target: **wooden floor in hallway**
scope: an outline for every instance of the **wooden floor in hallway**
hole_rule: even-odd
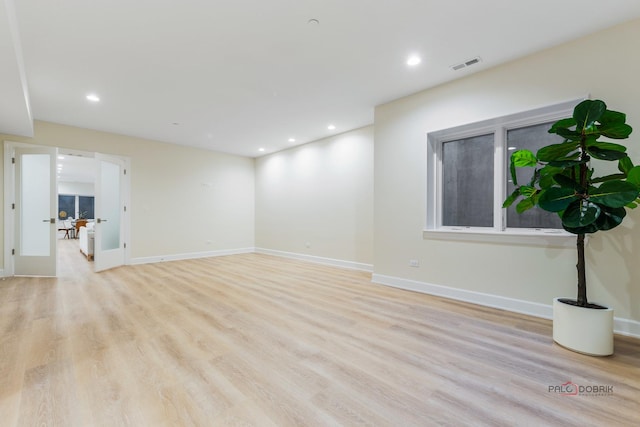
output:
[[[640,423],[640,340],[616,336],[616,355],[599,359],[574,353],[551,343],[551,321],[372,284],[370,274],[258,254],[250,254],[122,267],[101,273],[92,273],[93,264],[79,253],[76,241],[60,241],[60,273],[58,278],[8,278],[0,282],[0,425],[8,426],[480,426],[632,426]],[[558,389],[567,382],[581,386],[579,395],[563,395]]]

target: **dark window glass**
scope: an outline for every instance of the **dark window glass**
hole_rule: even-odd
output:
[[[71,217],[75,217],[75,196],[69,195],[58,195],[58,218],[61,220],[65,220]]]
[[[94,217],[94,196],[79,196],[78,198],[79,210],[78,208],[79,214],[82,218],[93,219]]]
[[[493,227],[494,199],[494,134],[489,134],[451,141],[443,143],[442,152],[443,186],[443,201],[442,220],[444,226],[460,226]]]

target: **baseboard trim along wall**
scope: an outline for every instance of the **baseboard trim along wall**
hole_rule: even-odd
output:
[[[144,257],[132,258],[130,264],[131,265],[137,265],[173,261],[195,259],[201,258],[225,256],[251,253],[255,253],[255,248],[241,248],[237,249],[233,249],[212,251],[177,254],[162,256]]]
[[[548,319],[552,319],[553,313],[551,304],[547,305],[520,300],[494,295],[459,289],[401,278],[376,274],[372,274],[372,281],[374,283],[399,288],[467,302],[471,303],[539,317]],[[614,332],[618,334],[623,335],[640,338],[640,322],[633,320],[615,317],[614,322]]]
[[[257,253],[282,257],[300,260],[337,267],[338,267],[369,272],[373,272],[373,264],[368,264],[321,257],[303,254],[282,251],[262,248],[256,248],[255,251]]]

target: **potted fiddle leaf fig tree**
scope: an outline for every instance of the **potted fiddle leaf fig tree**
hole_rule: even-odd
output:
[[[557,213],[565,230],[577,236],[577,299],[555,298],[553,304],[553,340],[562,346],[578,352],[594,355],[609,355],[613,353],[613,310],[588,301],[585,262],[585,235],[610,230],[621,224],[627,213],[626,208],[634,208],[639,204],[640,184],[640,166],[634,166],[623,145],[600,139],[618,140],[628,138],[633,129],[626,122],[626,115],[620,112],[609,110],[602,100],[585,100],[574,108],[573,117],[562,119],[553,124],[548,132],[564,138],[563,142],[546,146],[534,153],[527,150],[518,150],[512,154],[510,162],[510,173],[516,189],[504,202],[503,207],[508,207],[517,201],[516,210],[519,214],[536,206],[544,210]],[[532,176],[529,182],[518,184],[516,174],[516,168],[532,168]],[[617,162],[617,169],[608,166],[606,162]]]

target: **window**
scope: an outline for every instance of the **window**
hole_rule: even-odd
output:
[[[509,161],[509,157],[512,152],[519,149],[526,149],[535,153],[541,148],[547,145],[555,143],[560,143],[564,140],[555,134],[549,134],[548,130],[556,120],[545,123],[515,128],[506,130],[507,154],[507,162]],[[507,228],[528,228],[551,229],[562,229],[561,220],[557,214],[541,209],[537,206],[520,214],[516,213],[515,204],[507,209],[506,216],[506,224]],[[516,169],[516,176],[520,183],[526,183],[531,177],[530,173],[531,169],[526,168]],[[515,188],[508,173],[507,174],[507,187],[505,196],[512,193]]]
[[[94,218],[94,196],[78,196],[78,208],[79,216],[86,218]]]
[[[558,136],[547,132],[555,121],[572,115],[573,108],[581,99],[561,104],[435,132],[428,132],[427,190],[427,231],[457,233],[518,234],[566,234],[557,215],[537,208],[532,209],[522,214],[517,213],[514,206],[508,209],[501,208],[503,201],[514,189],[509,172],[509,158],[512,152],[519,149],[528,149],[535,153],[540,147],[563,140]],[[529,179],[532,170],[519,170],[518,178],[525,182]]]
[[[58,216],[60,220],[63,220],[73,218],[94,218],[94,196],[63,195],[58,195]]]
[[[65,220],[71,217],[75,217],[75,196],[69,195],[58,195],[58,218],[61,220]]]
[[[443,142],[442,147],[442,180],[443,184],[442,201],[442,224],[446,226],[465,226],[488,227],[493,226],[493,177],[494,173],[493,156],[494,134],[483,135]],[[472,163],[478,167],[467,167]]]

